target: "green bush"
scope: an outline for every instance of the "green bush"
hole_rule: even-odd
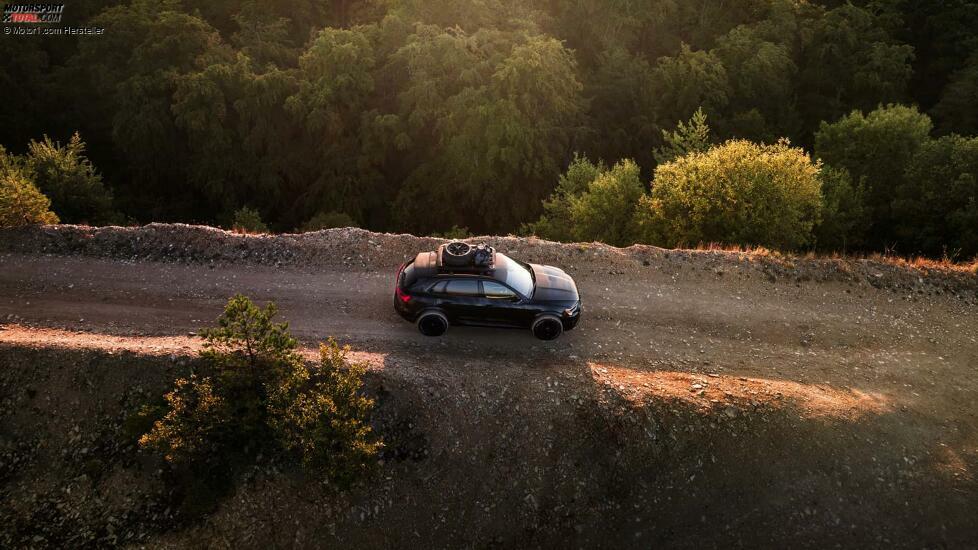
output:
[[[245,233],[268,233],[269,229],[262,219],[258,211],[247,207],[243,207],[234,212],[232,223],[232,230],[236,232]]]
[[[462,227],[455,225],[448,230],[440,233],[433,233],[431,237],[434,237],[455,240],[468,238],[472,236],[471,232],[469,231],[467,227]]]
[[[139,440],[140,446],[155,453],[171,466],[174,477],[188,494],[184,500],[200,499],[202,495],[218,496],[230,488],[238,472],[263,456],[270,460],[304,465],[307,469],[345,487],[373,469],[381,443],[374,438],[368,421],[374,402],[360,394],[365,365],[347,360],[346,350],[332,340],[322,345],[319,368],[309,368],[298,354],[298,342],[289,334],[287,325],[272,322],[277,310],[272,303],[261,309],[240,294],[229,301],[215,328],[204,331],[205,349],[200,353],[206,367],[204,371],[178,380],[165,397],[164,413]],[[207,482],[202,486],[195,485],[203,475]]]
[[[571,200],[585,192],[590,184],[601,174],[606,171],[606,167],[601,163],[592,163],[586,156],[582,156],[575,153],[574,158],[565,172],[559,177],[558,184],[552,195],[543,202],[544,213],[536,222],[525,224],[521,229],[521,233],[534,235],[547,239],[568,242],[574,240],[574,223],[571,212]]]
[[[637,235],[635,224],[635,211],[645,190],[640,175],[640,169],[634,161],[626,159],[615,164],[611,169],[600,174],[589,184],[584,192],[569,199],[572,224],[571,233],[576,241],[599,241],[618,246],[625,246],[635,242]]]
[[[898,188],[892,203],[894,234],[901,246],[901,253],[922,253],[933,256],[948,255],[969,258],[978,254],[978,137],[966,137],[951,135],[927,141],[910,160],[903,182]]]
[[[9,227],[34,224],[55,224],[59,222],[59,217],[49,210],[51,201],[33,185],[25,175],[16,157],[7,154],[6,150],[0,145],[0,227]]]
[[[650,196],[642,197],[636,220],[647,242],[669,247],[704,242],[720,242],[792,249],[812,242],[812,231],[819,218],[822,200],[819,177],[819,164],[812,161],[801,149],[792,147],[785,139],[771,146],[741,140],[732,140],[701,153],[693,153],[657,167]]]
[[[51,199],[52,207],[64,223],[86,223],[94,225],[104,225],[118,222],[120,217],[113,209],[113,195],[104,185],[100,176],[85,155],[85,145],[76,131],[65,147],[45,135],[42,141],[31,141],[26,161],[27,174],[41,191]]]
[[[866,231],[870,223],[869,213],[865,205],[865,189],[862,183],[854,184],[848,172],[844,169],[835,169],[826,166],[821,169],[820,178],[822,183],[823,205],[821,220],[815,228],[816,245],[819,249],[841,251],[857,248],[864,244]]]
[[[341,347],[331,338],[320,346],[320,360],[319,369],[310,373],[308,390],[278,401],[280,406],[272,417],[273,425],[284,447],[295,454],[306,467],[324,474],[330,479],[342,485],[348,485],[369,472],[374,465],[379,443],[373,440],[370,427],[366,421],[373,407],[373,401],[361,395],[362,377],[366,370],[366,363],[349,361],[347,357],[348,347]]]
[[[305,232],[317,231],[324,229],[348,227],[359,227],[359,225],[352,217],[347,214],[342,212],[331,211],[329,212],[320,212],[303,224],[300,231]]]
[[[862,183],[865,187],[864,199],[871,225],[868,229],[867,236],[870,245],[879,249],[892,245],[894,240],[891,204],[896,191],[903,181],[908,164],[920,148],[928,141],[932,126],[930,118],[913,107],[898,105],[887,105],[865,115],[857,110],[833,123],[823,122],[815,135],[815,156],[831,168],[847,170],[853,181]]]

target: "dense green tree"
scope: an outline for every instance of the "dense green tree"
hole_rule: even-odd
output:
[[[293,461],[344,487],[375,468],[380,443],[374,436],[368,421],[374,402],[360,393],[365,364],[348,360],[347,350],[331,339],[320,347],[320,365],[310,369],[299,354],[298,343],[289,333],[287,324],[273,322],[277,311],[273,303],[261,309],[244,296],[231,297],[216,327],[203,331],[205,341],[200,372],[177,380],[173,389],[164,396],[165,404],[148,431],[139,438],[140,446],[159,455],[168,465],[170,474],[185,485],[206,484],[210,490],[203,495],[187,491],[187,487],[177,486],[187,500],[219,496],[233,486],[236,477],[254,462],[264,459],[281,465]]]
[[[54,224],[59,222],[58,216],[49,210],[51,202],[27,177],[22,161],[9,153],[0,145],[0,227],[12,227],[33,224]]]
[[[833,120],[853,109],[869,110],[881,103],[898,102],[906,97],[907,86],[912,73],[913,47],[896,42],[887,32],[878,16],[867,10],[850,4],[845,4],[809,21],[803,31],[805,36],[801,56],[798,86],[799,93],[798,104],[800,113],[807,127],[814,128],[819,121]]]
[[[135,0],[130,4],[111,7],[93,18],[91,24],[113,30],[99,39],[80,41],[78,54],[72,58],[61,78],[82,84],[64,101],[82,103],[87,119],[96,122],[90,127],[92,133],[112,142],[117,153],[126,159],[116,177],[138,182],[119,193],[121,202],[142,217],[163,221],[177,217],[212,219],[219,206],[201,198],[196,187],[189,184],[187,165],[183,160],[190,156],[190,149],[185,136],[176,123],[171,107],[180,76],[233,58],[233,53],[222,41],[216,30],[198,17],[182,12],[178,1]]]
[[[650,146],[659,139],[656,116],[658,99],[652,92],[652,69],[644,58],[617,47],[601,53],[597,61],[597,66],[584,82],[583,96],[589,101],[587,128],[574,136],[574,146],[608,162],[612,162],[621,157],[635,158],[643,163],[651,165]]]
[[[899,240],[901,253],[947,254],[958,259],[968,259],[978,254],[978,137],[967,138],[955,135],[925,142],[910,161],[906,173],[893,201],[894,234]]]
[[[698,109],[702,109],[708,114],[722,112],[728,104],[732,92],[726,68],[714,53],[700,50],[695,51],[684,44],[676,57],[661,57],[652,72],[652,91],[656,99],[657,111],[656,118],[662,127],[673,127],[678,121],[687,119]]]
[[[284,17],[274,18],[258,5],[250,4],[232,16],[238,28],[231,36],[232,43],[259,68],[268,67],[271,71],[275,68],[296,66],[300,52],[300,42],[295,35],[291,34],[289,28],[290,19]]]
[[[654,154],[657,163],[662,164],[694,152],[704,152],[711,147],[711,130],[708,124],[706,114],[698,108],[688,122],[680,121],[674,131],[662,130],[664,145],[655,149]]]
[[[866,205],[873,221],[867,236],[871,245],[878,248],[893,245],[894,237],[892,230],[893,221],[890,206],[910,161],[921,147],[928,141],[932,126],[930,119],[915,108],[898,105],[889,105],[865,114],[855,111],[833,123],[823,122],[816,134],[815,145],[815,155],[830,167],[847,170],[854,180],[864,184]]]
[[[743,140],[732,140],[702,153],[693,153],[657,167],[650,196],[642,197],[637,216],[645,241],[662,246],[693,245],[703,242],[716,242],[766,246],[787,249],[797,248],[811,243],[813,229],[820,217],[822,201],[819,165],[800,149],[783,140],[774,145],[762,145]]]
[[[469,225],[474,231],[498,231],[513,227],[537,214],[540,201],[551,191],[551,180],[568,154],[572,135],[579,122],[582,108],[581,89],[570,53],[558,41],[544,36],[485,30],[472,34],[422,25],[394,55],[394,61],[407,75],[407,83],[399,95],[398,124],[402,127],[404,153],[422,159],[407,177],[394,205],[401,227],[428,232],[438,225]],[[425,214],[435,208],[444,213],[436,218]]]
[[[616,164],[609,170],[603,172],[590,182],[584,192],[570,197],[569,211],[572,222],[571,233],[575,241],[599,241],[618,246],[625,246],[635,243],[638,237],[635,223],[635,213],[640,197],[644,196],[645,190],[638,165],[633,160],[623,160]]]
[[[287,100],[286,107],[302,129],[295,142],[305,154],[290,164],[286,171],[295,186],[291,207],[297,214],[295,224],[322,210],[339,210],[361,216],[384,202],[379,166],[382,159],[379,152],[366,147],[364,126],[374,115],[368,101],[375,88],[373,70],[378,61],[370,38],[359,29],[346,30],[328,28],[323,30],[300,59],[299,86],[298,92]]]
[[[821,219],[815,228],[815,244],[818,249],[825,250],[844,251],[857,249],[864,245],[866,232],[871,222],[865,203],[865,188],[861,182],[854,183],[846,169],[835,169],[826,166],[822,168],[819,176],[822,185],[823,205]]]
[[[105,34],[90,40],[41,40],[39,36],[0,41],[0,143],[21,154],[35,136],[84,134],[92,159],[127,219],[227,223],[241,206],[254,205],[275,231],[293,230],[321,212],[345,212],[366,228],[436,233],[458,225],[480,232],[506,232],[540,216],[543,198],[556,201],[538,222],[538,232],[571,239],[569,223],[547,230],[543,224],[571,218],[553,213],[565,195],[553,186],[575,150],[610,165],[625,157],[652,171],[656,152],[670,150],[670,130],[700,109],[708,115],[715,138],[772,142],[783,135],[810,148],[821,135],[818,153],[839,172],[825,171],[826,217],[817,230],[819,247],[858,243],[857,218],[870,226],[860,246],[879,249],[906,239],[895,232],[894,198],[921,143],[930,144],[916,123],[869,121],[867,131],[845,114],[899,101],[932,115],[939,135],[978,133],[974,96],[978,87],[978,7],[969,0],[870,0],[799,2],[792,0],[576,0],[572,2],[497,0],[239,0],[215,3],[198,0],[95,0],[71,8],[73,21],[107,28]],[[961,178],[967,163],[953,162],[944,176]],[[846,131],[855,133],[856,144],[846,145]],[[896,111],[881,119],[901,119]]]
[[[927,112],[942,95],[952,75],[966,65],[966,59],[978,49],[978,4],[971,0],[940,0],[929,2],[906,0],[871,0],[858,2],[867,4],[870,10],[880,15],[879,22],[897,40],[914,49],[913,70],[910,86],[916,104]],[[938,119],[940,127],[954,116],[947,119]]]
[[[764,141],[774,141],[780,136],[797,134],[800,126],[796,116],[795,85],[798,71],[789,46],[764,39],[763,32],[747,26],[739,26],[720,38],[713,52],[722,63],[727,72],[730,89],[728,105],[718,127],[720,136],[734,136]]]
[[[103,225],[118,221],[119,215],[114,211],[112,192],[104,186],[102,179],[86,156],[84,143],[76,132],[64,146],[45,136],[42,141],[32,141],[29,146],[29,152],[26,158],[26,170],[28,175],[41,192],[51,199],[52,208],[64,223],[86,223],[94,225]]]
[[[978,135],[978,78],[978,48],[971,57],[967,65],[954,73],[932,112],[934,116],[939,122],[939,130],[944,133],[953,132],[970,135]]]
[[[586,157],[575,153],[574,158],[564,173],[560,175],[557,185],[552,195],[543,202],[543,213],[537,221],[524,226],[523,232],[552,240],[569,242],[575,239],[574,228],[575,224],[572,213],[572,201],[587,191],[590,184],[606,171],[606,167],[600,162],[596,164],[592,162]]]

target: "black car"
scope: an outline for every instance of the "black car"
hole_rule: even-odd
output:
[[[437,251],[420,253],[412,260],[400,266],[397,274],[394,296],[394,309],[406,320],[416,323],[421,333],[430,336],[442,336],[450,324],[504,327],[530,328],[536,337],[545,340],[555,339],[565,330],[572,330],[580,319],[581,301],[575,282],[567,273],[556,267],[524,263],[497,252],[485,244],[474,246],[458,241],[440,245]]]

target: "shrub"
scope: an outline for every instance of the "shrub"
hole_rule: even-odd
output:
[[[347,485],[366,474],[373,468],[379,444],[371,439],[371,429],[366,420],[373,408],[373,401],[361,395],[362,378],[367,366],[362,362],[352,362],[347,359],[348,347],[341,347],[331,338],[320,346],[320,367],[311,377],[311,388],[284,402],[284,407],[273,416],[274,425],[285,447],[296,454],[305,466],[322,473],[341,485]]]
[[[258,211],[247,207],[243,207],[234,212],[232,223],[232,230],[241,233],[268,233],[269,229],[266,224],[262,221],[261,217]]]
[[[573,228],[574,224],[571,212],[571,199],[585,192],[590,184],[601,174],[606,171],[606,167],[601,163],[592,163],[586,156],[582,156],[575,153],[574,158],[563,175],[559,177],[558,184],[551,197],[543,202],[544,213],[537,222],[526,224],[522,227],[521,232],[538,236],[542,238],[559,241],[571,241],[575,239]]]
[[[184,492],[203,491],[205,495],[220,495],[230,487],[237,473],[262,455],[271,460],[300,464],[338,484],[346,486],[373,468],[381,442],[374,440],[367,420],[374,402],[360,394],[365,365],[347,360],[347,350],[331,340],[322,346],[320,368],[308,368],[298,353],[298,342],[289,334],[287,325],[272,322],[277,310],[273,303],[262,309],[240,294],[229,301],[215,328],[204,331],[205,349],[200,353],[207,371],[179,379],[165,397],[164,413],[139,440],[141,447],[156,453],[171,466],[174,478],[181,481]],[[189,494],[185,500],[201,499],[201,494]],[[207,483],[198,487],[202,475]]]
[[[847,170],[855,182],[862,182],[865,187],[865,202],[872,226],[867,233],[872,245],[879,248],[893,244],[891,202],[895,192],[903,180],[909,162],[920,148],[928,141],[932,126],[930,118],[913,107],[898,105],[889,105],[877,109],[865,115],[859,111],[855,111],[833,123],[822,122],[815,136],[815,156],[831,168]]]
[[[448,230],[444,232],[431,234],[434,237],[455,240],[468,238],[472,236],[471,232],[469,231],[467,227],[462,227],[455,225]]]
[[[352,217],[347,214],[342,212],[331,211],[329,212],[320,212],[304,223],[300,230],[304,232],[316,231],[324,229],[347,227],[359,227],[359,225]]]
[[[892,205],[894,216],[894,233],[903,248],[902,252],[924,253],[933,256],[940,256],[947,248],[969,258],[978,253],[978,154],[978,137],[966,137],[952,135],[926,141],[909,162],[904,180],[897,190]]]
[[[819,164],[813,162],[800,148],[793,148],[785,139],[773,145],[764,145],[742,140],[732,140],[701,153],[693,153],[657,167],[650,196],[642,197],[636,219],[647,242],[670,247],[683,243],[716,242],[784,248],[796,248],[812,241],[812,230],[819,218],[822,200],[818,176]]]
[[[57,213],[64,223],[87,223],[95,225],[101,225],[118,222],[119,216],[113,209],[113,195],[103,184],[102,179],[85,155],[85,145],[76,131],[65,147],[45,135],[42,141],[31,141],[26,161],[27,173],[41,191],[51,199],[52,209]]]
[[[29,181],[17,163],[17,159],[7,154],[4,148],[0,145],[0,227],[9,227],[33,224],[54,224],[59,222],[58,217],[49,210],[51,201]]]
[[[569,198],[570,212],[573,222],[571,233],[575,240],[584,241],[599,241],[618,246],[622,246],[634,243],[637,235],[635,225],[635,211],[640,199],[644,194],[644,185],[641,180],[639,167],[633,160],[624,160],[599,175],[589,184],[583,193]]]
[[[815,228],[816,245],[823,250],[844,251],[851,247],[860,247],[864,242],[864,238],[869,222],[869,214],[865,206],[865,191],[863,183],[854,184],[848,172],[844,169],[835,169],[828,167],[823,167],[820,174],[822,184],[823,204],[821,220]]]

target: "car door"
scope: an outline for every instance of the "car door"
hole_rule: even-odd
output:
[[[484,322],[485,312],[485,304],[480,290],[478,278],[473,277],[450,278],[444,290],[444,308],[450,320],[460,323],[477,324]]]
[[[491,323],[495,325],[514,326],[522,326],[525,315],[522,306],[522,299],[516,292],[506,285],[497,281],[483,279],[482,288],[487,305],[485,317]]]

